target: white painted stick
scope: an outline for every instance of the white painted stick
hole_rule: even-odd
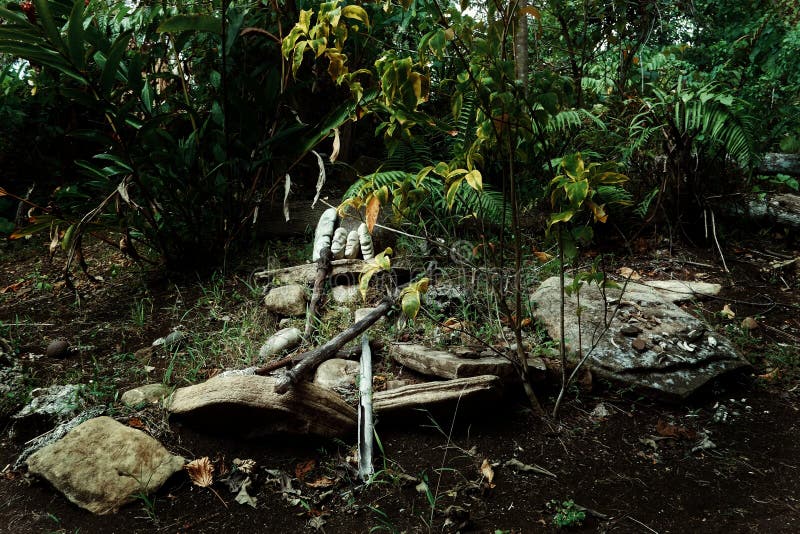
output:
[[[372,400],[372,375],[371,352],[367,334],[362,334],[362,347],[360,363],[360,374],[359,389],[360,395],[358,417],[358,443],[359,461],[358,472],[362,481],[368,482],[374,472],[373,461],[373,423]]]

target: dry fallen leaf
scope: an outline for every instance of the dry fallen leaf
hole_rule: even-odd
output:
[[[663,437],[684,438],[692,440],[696,439],[697,435],[695,431],[679,426],[671,424],[659,419],[656,425],[656,430],[659,435]]]
[[[494,488],[496,484],[493,484],[494,471],[491,465],[488,460],[489,459],[484,459],[481,465],[480,469],[482,474],[485,478],[490,488]]]
[[[316,463],[317,462],[313,459],[306,460],[308,461],[301,462],[296,465],[295,471],[295,475],[298,480],[302,481],[309,472],[315,467]]]
[[[733,319],[735,316],[735,314],[728,304],[725,304],[723,308],[720,312],[720,315],[727,319]]]
[[[533,253],[539,263],[545,263],[553,259],[552,255],[545,252],[539,251],[534,251]]]
[[[141,429],[145,428],[145,426],[142,420],[138,417],[131,417],[128,421],[128,426],[132,427],[133,428]]]
[[[775,379],[780,378],[781,374],[780,368],[775,368],[770,370],[764,374],[758,375],[759,379],[770,381]]]
[[[202,487],[209,487],[213,482],[213,475],[214,469],[213,465],[208,457],[203,457],[189,462],[185,467],[193,484]]]
[[[307,486],[315,488],[326,488],[332,486],[336,483],[336,480],[326,476],[322,476],[317,479],[311,482],[306,482]]]
[[[617,272],[622,276],[631,280],[637,281],[641,279],[641,275],[636,271],[628,267],[620,267]]]

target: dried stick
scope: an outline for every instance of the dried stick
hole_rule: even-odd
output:
[[[320,303],[324,288],[324,285],[332,269],[332,253],[330,247],[325,247],[320,252],[320,256],[317,262],[317,271],[311,299],[308,310],[303,338],[306,343],[310,342],[311,336],[315,328],[315,324],[319,313]]]
[[[254,370],[254,374],[259,375],[266,375],[272,372],[285,367],[298,364],[311,352],[298,354],[292,354],[283,358],[267,364]],[[336,358],[352,360],[360,357],[362,349],[361,345],[347,349],[340,349],[332,356]],[[371,343],[373,350],[378,350],[384,344],[373,341]]]
[[[307,353],[305,357],[293,368],[277,379],[275,385],[275,393],[284,394],[295,384],[311,374],[315,368],[323,362],[334,357],[339,349],[348,342],[360,335],[391,310],[395,299],[387,297],[374,309],[360,320],[343,331],[323,345]]]

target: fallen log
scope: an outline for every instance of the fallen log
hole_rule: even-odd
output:
[[[792,194],[770,194],[763,196],[756,194],[717,197],[710,200],[713,207],[721,213],[728,216],[745,217],[753,220],[770,224],[779,224],[794,228],[800,228],[800,196]]]
[[[796,176],[800,176],[800,154],[772,153],[765,153],[760,164],[756,171],[759,174],[784,174]]]

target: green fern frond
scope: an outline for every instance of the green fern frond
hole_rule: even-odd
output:
[[[597,186],[597,194],[602,204],[616,204],[626,206],[633,204],[633,198],[632,194],[623,188],[616,186]]]

